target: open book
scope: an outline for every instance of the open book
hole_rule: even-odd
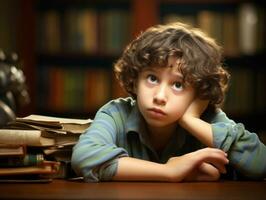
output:
[[[20,118],[16,118],[16,120],[8,125],[10,128],[21,129],[46,130],[45,131],[64,134],[69,133],[77,134],[81,134],[88,128],[92,121],[91,119],[85,119],[65,118],[48,116],[38,115],[34,115],[34,114],[26,117]]]

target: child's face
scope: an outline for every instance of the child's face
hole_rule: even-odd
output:
[[[149,68],[141,72],[139,76],[136,88],[137,101],[139,109],[148,124],[149,125],[155,127],[162,127],[170,125],[177,122],[184,113],[195,97],[195,93],[193,88],[189,86],[184,87],[182,74],[174,67],[165,67],[163,68]]]

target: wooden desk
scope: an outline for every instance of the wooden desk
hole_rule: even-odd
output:
[[[131,183],[127,182],[115,182],[95,183],[73,182],[61,180],[55,180],[50,183],[24,183],[0,184],[0,199],[8,200],[9,199],[51,199],[55,200],[60,199],[70,200],[81,199],[91,199],[95,200],[104,199],[136,199],[143,200],[147,199],[151,200],[164,199],[162,200],[175,199],[187,199],[192,200],[196,199],[213,200],[226,199],[241,200],[250,199],[255,200],[266,199],[266,182],[234,182],[230,181],[209,183],[157,183],[143,182],[145,183],[135,182]]]

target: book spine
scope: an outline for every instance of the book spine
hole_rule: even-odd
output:
[[[239,42],[241,53],[248,55],[252,55],[252,54],[256,53],[257,49],[257,42],[256,44],[258,33],[258,20],[259,22],[258,15],[257,11],[256,6],[250,3],[246,3],[241,6],[239,12],[239,33],[240,33],[239,37],[240,41]]]
[[[23,157],[4,157],[0,158],[0,167],[17,167],[30,166],[34,166],[42,164],[44,160],[44,158],[42,154],[27,154]]]

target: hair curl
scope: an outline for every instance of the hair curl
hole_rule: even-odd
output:
[[[210,105],[216,107],[223,103],[226,89],[228,85],[229,78],[229,74],[223,67],[221,62],[222,58],[221,54],[222,50],[220,46],[211,38],[198,29],[189,26],[181,23],[171,23],[173,24],[161,25],[157,25],[149,28],[141,34],[126,47],[122,55],[114,65],[114,69],[116,76],[125,90],[135,98],[134,87],[137,81],[139,73],[145,68],[150,67],[168,67],[168,59],[172,56],[178,59],[182,64],[178,67],[184,78],[184,83],[192,86],[195,90],[198,97],[202,99],[206,99],[210,101]]]

